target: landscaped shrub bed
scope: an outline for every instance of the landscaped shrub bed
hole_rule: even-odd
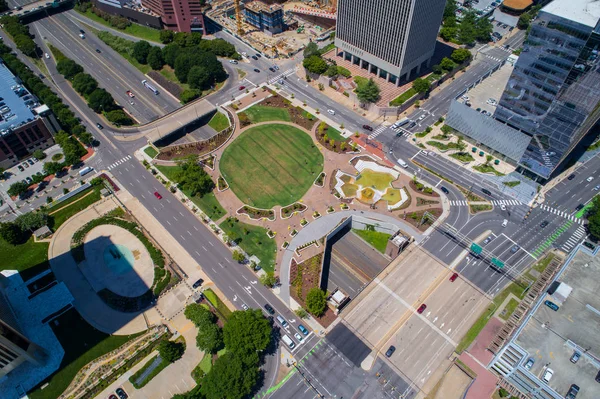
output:
[[[292,204],[285,207],[281,208],[281,215],[284,219],[288,218],[295,212],[302,212],[306,210],[307,206],[303,204],[297,202]]]
[[[323,171],[317,178],[314,183],[316,186],[323,187],[324,185],[324,180],[326,175]]]
[[[190,143],[170,146],[160,151],[156,159],[163,160],[172,160],[176,158],[185,158],[190,155],[195,155],[202,156],[216,149],[226,142],[231,134],[231,129],[227,129],[210,138],[211,139]],[[160,147],[160,139],[156,144]]]
[[[225,179],[221,176],[220,175],[217,181],[218,189],[219,191],[223,191],[229,188],[229,187]]]
[[[322,121],[316,131],[316,138],[319,143],[326,148],[331,151],[338,153],[342,153],[354,151],[354,147],[348,144],[348,139],[344,138],[339,132],[328,125]]]
[[[242,208],[238,209],[237,214],[244,214],[248,216],[254,220],[259,220],[265,218],[271,220],[275,220],[275,214],[273,210],[266,210],[253,208],[249,206],[243,206]]]
[[[420,192],[426,195],[434,197],[439,197],[439,194],[438,194],[430,187],[425,186],[423,183],[421,183],[415,179],[412,179],[409,184],[411,188],[415,191]]]

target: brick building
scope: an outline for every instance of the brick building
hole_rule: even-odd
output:
[[[203,13],[204,5],[202,0],[142,0],[142,6],[161,16],[160,17],[164,28],[175,31],[184,32],[199,32],[204,34],[205,30]]]

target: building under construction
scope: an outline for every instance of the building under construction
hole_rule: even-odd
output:
[[[255,27],[268,34],[277,34],[285,31],[283,6],[277,4],[269,5],[259,0],[255,0],[245,4],[244,9],[244,16],[247,23]]]

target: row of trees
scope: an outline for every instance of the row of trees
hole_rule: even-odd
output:
[[[477,14],[472,10],[467,10],[462,13],[462,19],[459,24],[456,19],[456,15],[457,7],[456,0],[448,0],[444,12],[443,24],[439,34],[446,41],[451,41],[459,44],[472,45],[477,41],[484,42],[488,42],[493,31],[493,27],[491,22],[488,18],[484,17],[479,18]]]
[[[3,16],[0,20],[4,30],[11,36],[18,49],[28,56],[35,57],[39,54],[39,50],[31,35],[27,26],[21,24],[18,17],[14,16]]]
[[[49,220],[49,217],[47,213],[39,211],[40,212],[31,212],[20,215],[13,222],[4,222],[0,223],[0,238],[12,245],[18,245],[28,240],[32,233],[32,232],[41,227],[48,224]]]
[[[184,315],[198,327],[197,346],[208,354],[214,354],[224,346],[227,350],[226,354],[218,357],[210,371],[202,377],[198,387],[184,395],[176,395],[176,398],[201,399],[243,398],[251,393],[259,378],[259,372],[260,358],[271,342],[272,326],[259,310],[234,311],[221,330],[218,326],[214,314],[201,304],[191,304],[186,307]]]
[[[596,196],[593,200],[592,205],[587,212],[588,226],[587,225],[590,235],[596,240],[600,240],[600,196]]]
[[[533,19],[538,13],[539,11],[542,7],[541,5],[536,5],[532,7],[531,6],[530,10],[520,15],[520,16],[517,23],[518,28],[522,29],[526,29],[529,28],[530,24]]]
[[[76,5],[76,9],[81,12],[86,13],[89,9],[96,15],[108,22],[110,26],[114,27],[118,29],[123,30],[130,26],[132,23],[126,18],[119,16],[106,13],[97,8],[90,2],[86,1],[87,2],[81,2]]]
[[[456,67],[470,60],[472,56],[470,51],[464,48],[460,48],[453,51],[450,58],[444,56],[439,65],[434,65],[432,68],[433,72],[440,75],[444,73],[452,71]],[[413,82],[412,88],[418,93],[425,93],[429,91],[431,84],[429,80],[421,78],[416,78]]]
[[[124,125],[132,125],[134,122],[115,101],[111,94],[103,88],[100,88],[97,81],[89,74],[85,73],[83,67],[64,55],[61,51],[52,46],[50,46],[52,52],[57,60],[57,69],[67,80],[71,81],[73,88],[86,99],[89,107],[97,113],[103,113],[108,120],[117,126]]]

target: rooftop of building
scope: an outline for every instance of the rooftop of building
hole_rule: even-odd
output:
[[[283,7],[278,4],[269,5],[259,0],[255,0],[245,4],[244,7],[249,10],[257,13],[262,12],[267,13],[271,13],[277,11],[282,11]]]
[[[36,116],[32,110],[39,105],[37,99],[22,85],[20,81],[6,66],[3,62],[0,62],[0,134],[4,135],[26,123],[34,120]]]
[[[544,7],[541,11],[558,16],[594,28],[600,19],[600,2],[597,0],[554,0]]]

